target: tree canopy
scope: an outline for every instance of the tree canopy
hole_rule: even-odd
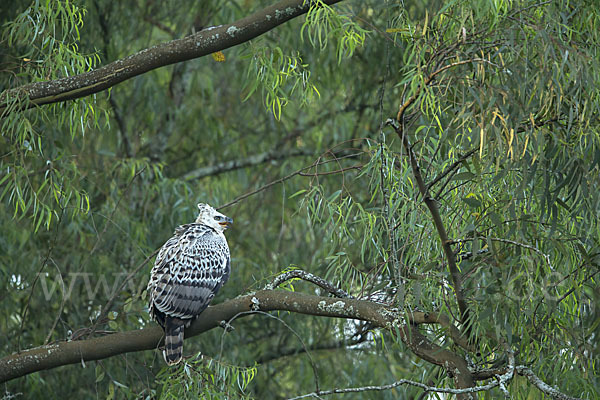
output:
[[[0,379],[4,398],[88,398],[391,398],[595,398],[599,397],[600,274],[600,12],[594,0],[341,1],[337,0],[118,2],[108,0],[46,1],[7,1],[0,5],[2,28],[0,62]],[[230,281],[186,334],[185,363],[168,368],[159,353],[163,331],[148,318],[146,286],[155,255],[177,226],[195,220],[197,202],[209,203],[236,221],[227,235],[233,261]]]

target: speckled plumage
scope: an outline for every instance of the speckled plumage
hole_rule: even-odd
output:
[[[165,349],[163,353],[166,362],[170,365],[176,364],[182,359],[184,331],[199,314],[203,312],[228,278],[230,273],[230,252],[223,231],[227,229],[232,220],[205,204],[199,204],[200,213],[195,223],[182,225],[176,228],[174,235],[161,248],[155,262],[148,286],[150,298],[149,308],[151,317],[165,329]]]

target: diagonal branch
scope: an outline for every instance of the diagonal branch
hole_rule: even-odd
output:
[[[569,396],[559,391],[539,378],[530,368],[521,365],[516,367],[517,374],[524,376],[541,391],[547,395],[554,399],[561,400],[581,400],[581,399]]]
[[[29,101],[24,103],[26,108],[75,99],[100,92],[126,80],[164,66],[200,57],[238,45],[263,34],[284,23],[307,12],[311,3],[303,0],[282,0],[277,3],[231,24],[208,28],[187,37],[159,44],[91,71],[82,74],[49,81],[31,83],[17,88],[9,89],[0,95],[0,116],[7,107],[7,99],[28,97]],[[342,0],[327,0],[323,2],[332,5]]]
[[[270,182],[258,188],[237,197],[233,200],[223,205],[218,206],[217,209],[223,209],[235,204],[246,198],[261,192],[277,184],[282,183],[296,176],[317,176],[323,173],[323,175],[337,173],[343,173],[348,170],[361,168],[358,166],[353,166],[346,168],[342,168],[335,171],[330,171],[321,173],[306,174],[303,172],[331,162],[336,161],[336,162],[343,158],[351,158],[360,155],[361,153],[349,154],[342,157],[336,157],[330,160],[322,160],[322,155],[313,163],[296,171],[276,180]],[[331,153],[329,151],[323,154]]]
[[[422,176],[418,162],[407,137],[400,124],[395,120],[389,119],[385,122],[392,126],[400,138],[405,149],[408,155],[412,171],[420,193],[424,202],[429,210],[440,239],[450,273],[461,317],[462,324],[465,324],[468,319],[468,307],[462,289],[462,278],[457,265],[454,253],[451,247],[451,243],[448,238],[447,232],[443,223],[436,200],[430,194],[429,189]],[[406,110],[405,106],[402,110]]]
[[[429,189],[436,185],[439,181],[445,178],[448,174],[452,172],[464,162],[468,158],[477,152],[477,149],[472,149],[462,156],[451,165],[439,175],[435,178],[427,185],[428,190]]]
[[[311,282],[339,298],[355,298],[343,290],[334,286],[334,285],[324,279],[304,270],[294,269],[278,275],[270,284],[266,285],[265,290],[272,290],[284,283],[295,278]]]
[[[425,87],[432,83],[436,76],[447,70],[458,66],[476,62],[492,64],[492,65],[496,66],[495,64],[486,59],[474,58],[476,59],[463,60],[452,63],[444,66],[431,73],[417,89],[414,94],[401,105],[398,112],[396,119],[399,121],[401,121],[406,111],[417,99]]]
[[[316,152],[305,149],[294,149],[286,153],[281,151],[275,152],[272,151],[256,154],[243,159],[239,159],[222,162],[214,165],[199,168],[186,173],[183,177],[183,179],[188,180],[200,179],[205,177],[223,173],[246,167],[253,166],[272,161],[290,158],[290,157],[305,156],[312,156]]]

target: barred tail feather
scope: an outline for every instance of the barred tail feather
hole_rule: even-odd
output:
[[[165,347],[163,351],[163,356],[167,364],[171,366],[179,363],[183,356],[184,328],[184,324],[178,324],[169,318],[167,318],[165,329]]]

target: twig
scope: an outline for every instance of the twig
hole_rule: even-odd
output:
[[[550,259],[550,257],[537,248],[533,246],[506,239],[491,237],[490,240],[511,244],[525,248],[533,251],[537,253],[543,257],[548,265],[551,271],[554,271]]]
[[[497,376],[499,388],[502,391],[506,398],[510,398],[510,394],[506,388],[506,383],[511,380],[514,376],[515,368],[515,358],[513,350],[508,350],[508,371],[504,374]]]
[[[111,222],[123,198],[127,194],[136,178],[142,174],[145,170],[147,166],[145,166],[135,173],[135,174],[130,180],[124,190],[122,194],[118,199],[110,215],[107,219]],[[90,258],[95,252],[98,248],[102,240],[102,238],[106,232],[108,228],[108,222],[107,222],[104,227],[101,233],[97,236],[97,240],[89,254],[86,259],[82,264],[82,268],[86,266]]]
[[[116,298],[121,291],[129,280],[133,278],[139,271],[142,268],[161,250],[157,249],[151,254],[140,264],[131,272],[127,276],[119,286],[114,292],[103,308],[100,314],[89,331],[88,336],[95,332],[98,325],[105,317],[112,306]]]
[[[311,167],[306,167],[296,171],[286,176],[276,180],[264,185],[257,189],[240,196],[229,202],[216,208],[220,210],[235,204],[244,199],[251,196],[261,192],[279,183],[281,183],[294,177],[298,175],[303,171],[308,169]]]
[[[528,249],[537,253],[542,256],[549,267],[551,271],[555,271],[551,263],[549,255],[546,254],[534,246],[522,243],[507,239],[493,237],[489,237],[488,239],[494,241],[510,244],[524,248]],[[455,239],[450,241],[450,244],[453,244],[467,242],[474,240],[474,238],[467,239]]]
[[[302,172],[298,175],[302,176],[307,177],[314,177],[342,173],[351,170],[355,170],[355,169],[359,170],[362,169],[363,165],[357,165],[348,167],[344,168],[341,168],[337,170],[323,172],[307,173]]]
[[[546,383],[537,376],[534,373],[530,368],[521,365],[516,367],[517,374],[524,376],[541,391],[554,399],[561,400],[581,400],[580,398],[572,397],[565,394],[559,391],[553,387]]]
[[[17,342],[17,347],[20,351],[21,338],[23,333],[24,327],[25,322],[31,299],[33,295],[36,284],[38,282],[40,275],[50,259],[52,251],[57,242],[59,236],[58,233],[58,229],[64,215],[65,209],[61,204],[63,197],[63,182],[61,182],[59,193],[60,193],[59,198],[58,204],[61,205],[61,215],[55,227],[54,237],[40,268],[34,278],[33,282],[31,286],[30,292],[21,317],[21,321],[19,334]],[[62,307],[59,311],[59,316],[62,312]],[[62,304],[64,306],[64,300]]]
[[[389,254],[392,267],[392,276],[397,288],[394,298],[394,302],[399,306],[404,306],[404,290],[405,280],[403,279],[397,249],[396,220],[394,214],[390,209],[390,189],[385,183],[388,176],[388,158],[385,154],[385,146],[386,138],[384,130],[385,126],[384,102],[386,85],[391,71],[390,62],[390,42],[386,42],[385,51],[385,56],[386,66],[379,92],[379,97],[378,101],[379,109],[379,150],[381,157],[381,164],[379,169],[380,189],[383,199],[383,212],[385,219],[385,230],[388,238],[389,246]],[[402,96],[406,93],[406,86],[405,84]],[[388,15],[388,25],[390,20]]]
[[[56,316],[52,326],[48,333],[44,342],[44,344],[48,344],[51,338],[51,336],[59,321],[62,314],[66,300],[65,291],[65,286],[60,269],[56,263],[50,257],[50,259],[58,271],[58,275],[57,275],[60,279],[62,294],[61,305],[60,303],[59,311]]]
[[[288,175],[283,177],[264,185],[257,189],[246,193],[223,205],[216,208],[219,209],[223,209],[235,204],[246,198],[261,192],[277,184],[281,183],[294,177],[299,175],[302,176],[315,176],[312,174],[302,175],[303,172],[316,167],[320,165],[325,164],[332,161],[337,161],[343,158],[349,158],[357,156],[359,154],[350,154],[342,157],[339,157],[332,160],[321,161],[321,157],[318,158],[317,161],[310,165],[302,168]],[[344,172],[344,169],[336,171],[336,173]]]
[[[473,149],[468,152],[462,156],[443,172],[427,185],[428,189],[429,189],[446,176],[456,168],[464,161],[471,156],[477,152],[477,149]]]
[[[161,30],[171,36],[171,38],[175,38],[177,36],[176,32],[171,29],[167,26],[158,21],[155,20],[149,16],[145,15],[144,17],[143,15],[143,20],[147,22]]]
[[[342,340],[330,343],[314,344],[308,347],[308,349],[304,348],[287,348],[273,349],[273,352],[262,353],[256,361],[259,365],[263,364],[289,356],[295,356],[304,352],[311,351],[313,352],[327,350],[335,350],[340,349],[351,350],[353,349],[362,350],[361,348],[356,346],[364,343],[370,340],[367,335],[361,334],[358,338],[350,340]],[[367,323],[366,326],[370,326]]]
[[[303,270],[295,269],[279,275],[269,284],[265,286],[264,290],[273,290],[285,282],[291,279],[298,278],[313,283],[326,290],[337,297],[342,298],[355,298],[343,290],[335,287],[333,284],[309,272]]]
[[[508,18],[512,18],[513,17],[517,14],[522,13],[532,8],[535,8],[552,3],[554,1],[550,0],[546,0],[548,1],[545,1],[533,4],[530,5],[516,10],[508,16]]]
[[[497,381],[485,385],[468,388],[459,389],[436,387],[431,386],[410,380],[402,379],[387,385],[375,386],[368,386],[349,388],[338,388],[325,391],[318,391],[290,398],[287,400],[297,400],[310,397],[328,396],[334,394],[357,393],[371,391],[380,391],[392,389],[402,385],[408,385],[418,387],[422,389],[426,392],[431,392],[455,394],[464,394],[488,391],[496,387],[500,387],[505,396],[510,396],[505,386],[514,376],[515,371],[520,375],[524,376],[540,390],[554,399],[561,400],[581,400],[581,399],[569,396],[561,392],[547,384],[534,374],[532,370],[525,366],[515,366],[515,358],[513,352],[509,352],[508,356],[509,360],[508,371],[504,374],[497,377]]]
[[[316,391],[319,391],[319,386],[318,371],[316,365],[312,356],[300,334],[298,333],[284,321],[280,318],[276,316],[263,311],[257,310],[253,310],[251,311],[241,312],[235,315],[229,320],[228,319],[227,324],[231,324],[237,317],[244,316],[252,314],[260,314],[276,320],[282,324],[293,334],[297,337],[309,359],[313,372],[314,376]],[[223,354],[224,337],[228,330],[224,330],[221,339],[221,345],[220,354]]]
[[[479,58],[464,60],[455,62],[444,66],[440,68],[435,71],[425,79],[423,83],[418,87],[413,95],[400,106],[397,115],[396,120],[401,121],[407,108],[415,102],[420,94],[424,87],[428,86],[434,79],[437,75],[453,67],[470,63],[477,62],[487,63],[497,67],[500,67],[494,63],[493,63],[488,60]]]
[[[125,281],[120,285],[119,290],[115,291],[98,317],[90,330],[89,334],[93,334],[96,328],[108,311],[108,307],[112,306],[115,298],[129,278],[134,274],[154,255],[159,251],[157,249],[156,251],[131,273],[130,273]],[[137,172],[130,180],[122,195],[118,199],[108,219],[108,221],[112,221],[115,213],[119,206],[121,201],[131,187],[136,178],[143,173],[146,168],[145,166]],[[107,221],[102,231],[98,236],[95,244],[90,253],[82,265],[84,268],[91,256],[98,248],[102,239],[108,228],[108,223]]]
[[[485,385],[467,388],[459,389],[436,387],[430,386],[423,383],[405,379],[402,379],[387,385],[375,386],[367,386],[348,388],[338,388],[324,391],[314,392],[290,398],[287,400],[296,400],[311,397],[325,396],[335,394],[356,393],[370,391],[380,391],[392,389],[402,385],[408,385],[418,387],[428,392],[446,393],[453,394],[467,394],[491,390],[493,388],[499,386],[499,382],[494,382]]]
[[[226,161],[213,165],[197,169],[184,174],[183,179],[190,180],[198,179],[223,173],[246,167],[257,165],[271,161],[279,160],[299,156],[309,156],[314,154],[314,151],[303,149],[295,149],[287,153],[283,152],[268,152],[252,155],[243,159]]]
[[[562,302],[562,301],[573,293],[576,289],[575,285],[565,293],[558,299],[556,303],[557,305]],[[592,278],[599,273],[600,273],[600,270],[596,270],[596,271],[592,273],[583,279],[579,284],[579,286],[583,285],[584,283]],[[534,314],[535,316],[535,311]]]

